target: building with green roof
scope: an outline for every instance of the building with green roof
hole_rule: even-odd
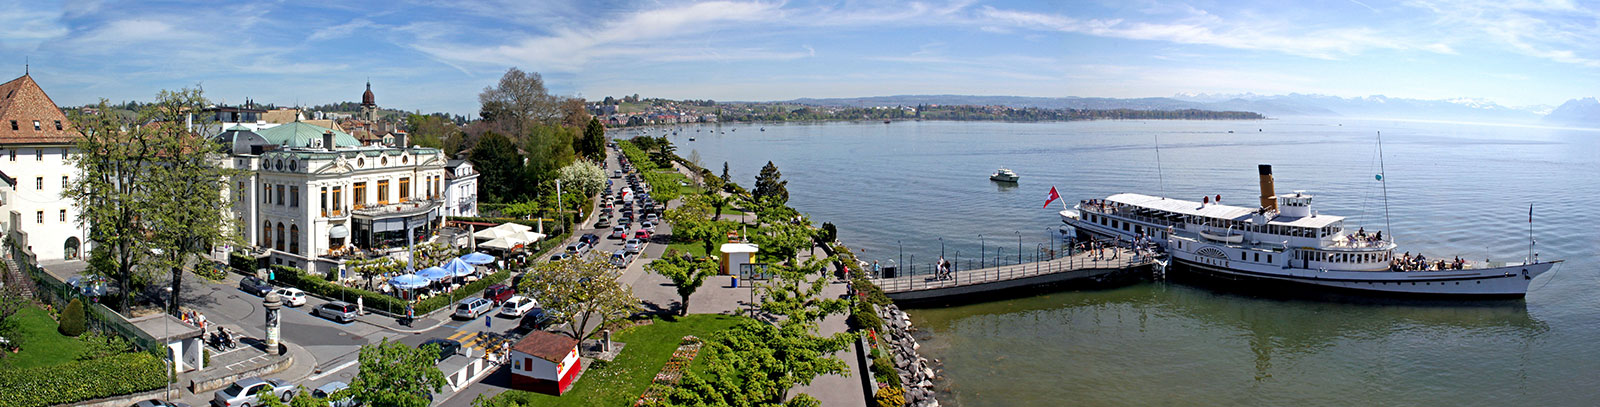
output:
[[[299,121],[296,121],[256,131],[256,132],[270,143],[275,145],[293,147],[319,147],[324,134],[331,131],[335,134],[334,141],[337,147],[357,147],[361,144],[355,137],[341,130],[315,125]]]

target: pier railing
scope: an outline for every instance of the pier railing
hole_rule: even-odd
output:
[[[883,278],[873,279],[873,283],[888,293],[944,288],[991,283],[1073,271],[1094,269],[1127,268],[1149,263],[1155,258],[1144,252],[1119,247],[1114,249],[1109,248],[1102,251],[1087,251],[1043,261],[985,268],[973,270],[954,270],[941,277],[939,273],[906,275],[892,278]]]

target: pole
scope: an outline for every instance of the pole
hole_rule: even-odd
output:
[[[942,236],[937,239],[940,241],[941,245],[941,256],[939,257],[943,258],[945,255],[945,248]]]
[[[1018,264],[1022,264],[1021,248],[1021,244],[1022,238],[1020,232],[1021,231],[1016,231],[1016,233],[1018,237],[1018,247],[1017,251],[1018,255]]]
[[[977,236],[980,238],[980,269],[985,268],[986,252],[986,246],[984,242],[984,235],[981,234]]]
[[[897,245],[899,248],[899,258],[898,262],[896,266],[899,267],[904,267],[904,263],[903,244],[900,240],[897,240]],[[907,272],[904,270],[899,270],[897,274],[903,274]]]
[[[1385,228],[1390,231],[1391,242],[1394,242],[1394,231],[1390,225],[1389,216],[1389,211],[1387,198],[1386,177],[1384,165],[1381,137],[1381,131],[1377,131],[1377,135],[1380,164],[1380,171],[1379,178],[1382,186],[1384,202],[1385,216]]]
[[[1529,254],[1525,263],[1530,263],[1528,264],[1536,263],[1533,252],[1535,241],[1533,237],[1533,205],[1530,203],[1529,220]]]
[[[167,356],[165,359],[167,371],[170,378],[167,382],[164,398],[171,399],[171,391],[172,384],[176,379],[174,369],[172,364],[174,355],[171,351],[170,345],[165,342],[170,341],[170,322],[171,316],[169,313],[168,318],[163,319],[164,332],[163,343]],[[172,298],[172,287],[165,287],[170,302],[176,303],[176,298]],[[205,332],[202,329],[201,336],[203,342]]]
[[[558,197],[556,205],[557,210],[557,214],[563,216],[562,221],[563,232],[567,232],[566,219],[564,212],[564,205],[562,201],[562,194],[561,181],[559,178],[555,180],[556,190]]]

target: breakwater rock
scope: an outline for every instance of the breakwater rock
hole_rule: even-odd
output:
[[[928,361],[916,353],[920,346],[912,335],[913,327],[908,315],[891,304],[880,309],[879,313],[885,324],[885,339],[905,388],[905,399],[908,406],[919,407],[937,407],[940,403],[935,399],[934,382],[936,373]]]

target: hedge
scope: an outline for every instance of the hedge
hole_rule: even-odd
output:
[[[477,281],[466,284],[456,291],[460,293],[467,293],[464,295],[442,295],[431,297],[425,300],[421,301],[415,309],[415,313],[419,315],[448,306],[452,304],[452,299],[457,300],[468,298],[467,296],[474,295],[492,285],[501,283],[510,277],[510,272],[506,270],[502,270]]]
[[[32,368],[0,370],[0,407],[26,407],[60,405],[107,397],[137,393],[161,388],[167,383],[163,362],[151,353],[139,352],[119,354],[107,357]]]
[[[253,274],[257,269],[257,259],[237,252],[229,252],[229,266],[238,272],[246,274]]]
[[[320,276],[308,273],[301,269],[278,265],[273,265],[275,282],[295,287],[314,295],[332,299],[344,299],[353,303],[358,297],[364,298],[363,306],[370,309],[377,309],[394,314],[403,313],[405,306],[405,302],[393,296],[362,289],[347,287],[330,282]]]

